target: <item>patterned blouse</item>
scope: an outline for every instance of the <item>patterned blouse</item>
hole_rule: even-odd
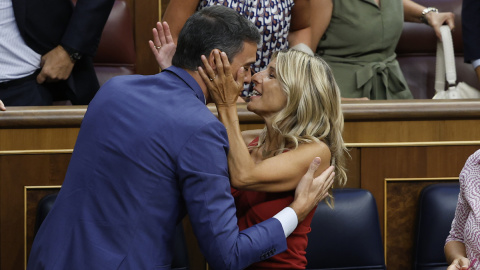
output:
[[[257,26],[262,36],[260,44],[258,45],[256,62],[253,68],[256,73],[264,69],[270,61],[271,56],[273,52],[288,48],[288,44],[287,37],[289,32],[291,19],[291,11],[294,4],[294,0],[240,0],[236,1],[228,0],[201,0],[197,9],[198,11],[205,7],[216,5],[223,5],[233,9],[243,15]],[[242,94],[246,96],[247,89]]]
[[[460,174],[459,180],[460,182],[460,192],[457,204],[455,215],[449,235],[446,240],[446,242],[453,241],[459,241],[465,244],[467,257],[472,261],[474,259],[480,260],[480,150],[477,150],[474,154],[470,156]],[[478,260],[472,268],[476,270],[480,269],[480,264]]]

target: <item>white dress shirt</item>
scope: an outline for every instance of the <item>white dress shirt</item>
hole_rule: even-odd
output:
[[[0,0],[0,78],[0,82],[3,82],[25,77],[33,73],[40,68],[41,55],[40,55],[27,46],[20,34],[18,27],[16,23],[12,4],[12,0]]]

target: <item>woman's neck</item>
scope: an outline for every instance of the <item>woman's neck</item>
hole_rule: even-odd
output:
[[[262,147],[262,156],[263,158],[267,158],[273,156],[278,149],[280,148],[281,144],[281,136],[271,125],[267,123],[266,128],[265,140],[264,141]]]

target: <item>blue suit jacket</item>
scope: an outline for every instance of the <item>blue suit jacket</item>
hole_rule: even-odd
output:
[[[470,62],[477,59],[480,59],[480,0],[463,0],[462,15],[462,32],[464,48],[464,54],[465,62]]]
[[[170,269],[173,236],[176,224],[188,213],[202,252],[213,269],[241,269],[256,261],[263,260],[286,249],[286,242],[280,222],[273,218],[241,232],[238,231],[234,200],[230,193],[227,163],[228,142],[225,128],[204,104],[204,96],[198,84],[187,72],[178,68],[172,67],[160,74],[149,76],[138,75],[117,77],[104,84],[90,104],[83,120],[64,183],[53,207],[36,236],[28,262],[28,269]]]

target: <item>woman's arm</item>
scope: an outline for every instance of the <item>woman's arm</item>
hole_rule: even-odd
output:
[[[466,201],[464,195],[464,190],[461,188],[458,198],[454,218],[452,222],[451,229],[447,238],[444,250],[447,261],[450,265],[448,270],[455,269],[468,269],[466,268],[456,268],[455,265],[464,266],[464,265],[469,266],[469,262],[467,258],[464,242],[464,237],[463,233],[465,229],[466,220],[471,210]]]
[[[315,46],[312,46],[311,41],[311,36],[312,34],[310,24],[311,9],[310,4],[310,0],[296,0],[294,5],[292,9],[291,23],[289,33],[287,39],[291,48],[302,43],[306,45],[311,49],[314,50]]]
[[[168,4],[164,14],[163,21],[166,21],[170,27],[171,32],[175,43],[176,44],[180,32],[188,18],[195,13],[197,7],[199,3],[199,0],[170,0],[169,4]]]
[[[446,269],[449,270],[460,270],[458,269],[466,270],[468,269],[470,262],[466,257],[466,252],[464,243],[463,243],[459,241],[451,241],[446,244],[444,249],[447,262],[451,265]]]
[[[331,18],[333,10],[333,0],[311,0],[311,7],[312,13],[316,15],[311,17],[312,41],[312,45],[315,51],[321,38],[324,34],[329,25]]]
[[[239,122],[235,100],[236,96],[243,85],[243,73],[237,74],[237,81],[234,80],[226,54],[215,51],[214,54],[217,73],[216,75],[205,57],[202,58],[206,71],[199,66],[199,72],[208,88],[211,96],[217,107],[219,118],[226,127],[230,146],[228,157],[231,185],[237,188],[260,191],[277,192],[286,191],[295,189],[303,174],[307,171],[312,159],[318,156],[322,161],[320,168],[316,172],[315,176],[317,176],[330,166],[330,152],[327,146],[323,143],[318,143],[302,144],[298,148],[264,160],[256,164],[251,157],[240,130]],[[209,78],[215,78],[212,82]]]
[[[454,23],[454,14],[451,12],[443,12],[439,13],[433,12],[429,12],[425,16],[430,26],[433,27],[438,38],[441,39],[440,26],[446,24],[453,30],[455,26]],[[408,22],[412,22],[421,23],[422,13],[425,7],[410,0],[403,0],[404,14],[404,20]]]

